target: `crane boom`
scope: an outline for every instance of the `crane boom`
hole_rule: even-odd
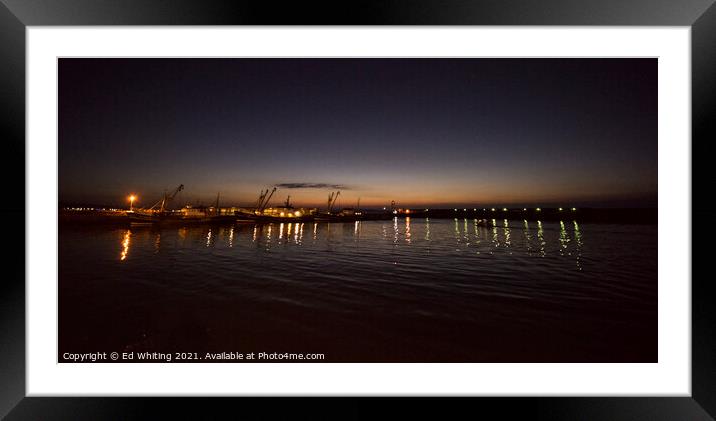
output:
[[[180,184],[173,192],[168,199],[169,201],[173,200],[176,195],[177,194],[182,190],[184,189],[184,185],[182,184]]]
[[[269,201],[277,189],[278,188],[274,187],[268,197],[262,204],[260,207],[260,211],[262,212],[268,204]],[[268,193],[268,190],[267,191]]]
[[[176,195],[184,188],[183,184],[180,184],[172,193],[171,195],[167,196],[165,194],[165,197],[162,203],[160,210],[160,212],[164,212],[167,204],[173,200]]]
[[[262,190],[261,191],[260,195],[255,208],[258,211],[260,209],[263,202],[265,198],[268,193],[268,188],[266,191]]]
[[[334,193],[335,192],[331,192],[328,196],[327,208],[327,212],[330,213],[331,205],[333,199]]]
[[[329,214],[332,210],[337,200],[339,195],[340,195],[340,191],[338,191],[334,193],[333,192],[329,195],[328,208],[328,212]]]
[[[164,197],[148,209],[153,210],[159,205],[159,212],[164,212],[166,205],[173,200],[176,195],[182,190],[183,190],[185,185],[181,184],[176,188],[174,189],[171,195],[167,195],[165,191]]]

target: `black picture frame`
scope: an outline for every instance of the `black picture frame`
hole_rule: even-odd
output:
[[[264,417],[275,415],[306,418],[361,418],[376,415],[405,418],[407,411],[444,418],[456,410],[478,415],[495,411],[503,418],[537,419],[684,420],[708,420],[716,416],[716,312],[711,304],[715,297],[713,282],[709,276],[692,276],[692,391],[689,397],[520,397],[420,400],[411,397],[394,400],[383,410],[384,399],[322,398],[305,399],[279,398],[280,402],[268,402],[266,398],[97,398],[52,398],[26,397],[25,362],[25,230],[32,221],[25,218],[25,156],[25,31],[27,26],[124,25],[524,25],[687,26],[691,28],[692,92],[692,158],[710,159],[714,150],[716,111],[716,7],[713,0],[652,1],[638,0],[604,0],[597,2],[581,0],[484,0],[468,1],[368,0],[348,2],[287,2],[279,5],[272,2],[197,0],[0,0],[0,129],[2,133],[3,161],[0,172],[4,181],[4,197],[1,208],[5,223],[3,230],[10,246],[3,254],[4,271],[0,288],[0,414],[8,419],[129,419],[160,416],[165,419],[170,410],[184,418],[207,418],[227,410],[230,417],[254,411]],[[714,185],[714,172],[692,162],[692,220],[708,223],[715,214],[703,196],[697,200],[694,193]],[[690,221],[660,221],[660,229],[668,229],[673,224],[692,231],[692,268],[705,267],[708,261],[709,245],[698,245]]]

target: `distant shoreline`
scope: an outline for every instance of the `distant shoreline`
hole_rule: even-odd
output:
[[[476,208],[470,209],[466,208],[460,209],[399,209],[391,217],[420,219],[424,218],[441,219],[471,219],[520,220],[554,222],[575,220],[582,223],[631,224],[656,224],[658,220],[658,208],[538,208],[493,208],[486,209]],[[58,219],[60,223],[69,223],[84,224],[82,223],[129,225],[126,215],[126,210],[96,207],[92,208],[81,208],[59,209]],[[364,210],[365,214],[391,216],[391,210]]]

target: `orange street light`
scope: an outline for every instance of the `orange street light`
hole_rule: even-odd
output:
[[[130,195],[128,199],[129,199],[130,203],[130,211],[132,211],[133,207],[133,203],[136,199],[136,196],[134,195]]]

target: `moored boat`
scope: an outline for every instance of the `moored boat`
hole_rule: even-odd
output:
[[[276,191],[276,187],[269,193],[268,189],[262,190],[256,205],[253,209],[240,209],[235,212],[237,222],[253,222],[260,223],[283,222],[303,222],[312,221],[317,209],[313,208],[295,208],[291,203],[291,196],[288,196],[282,206],[268,207],[268,202]]]
[[[235,216],[237,222],[246,222],[267,223],[278,222],[276,223],[287,222],[309,222],[314,220],[313,214],[304,215],[299,212],[298,217],[296,214],[290,215],[284,212],[284,216],[277,214],[252,213],[243,211],[236,211]]]
[[[326,210],[322,212],[317,212],[315,216],[315,221],[336,222],[351,222],[365,220],[376,220],[391,219],[392,215],[384,212],[380,213],[374,212],[366,212],[360,208],[360,197],[355,208],[342,208],[341,210],[334,212],[333,208],[340,194],[340,190],[336,192],[329,193]]]
[[[312,221],[317,210],[314,208],[297,208],[291,205],[289,195],[283,206],[267,207],[269,201],[276,190],[275,186],[269,195],[268,190],[262,191],[255,208],[239,210],[234,213],[238,222],[253,222],[260,223],[303,222]]]
[[[222,209],[219,206],[219,197],[218,193],[215,205],[210,207],[200,206],[196,207],[189,205],[184,206],[179,210],[168,210],[167,207],[177,194],[182,190],[184,186],[180,185],[169,195],[165,194],[161,200],[151,207],[147,209],[132,209],[127,212],[127,216],[131,224],[180,223],[184,224],[189,223],[202,223],[206,224],[233,223],[236,219],[234,212],[234,208]]]
[[[149,212],[141,211],[129,211],[126,213],[131,224],[164,223],[232,223],[236,220],[235,214],[221,214],[217,215],[205,214],[186,215],[181,211]]]

